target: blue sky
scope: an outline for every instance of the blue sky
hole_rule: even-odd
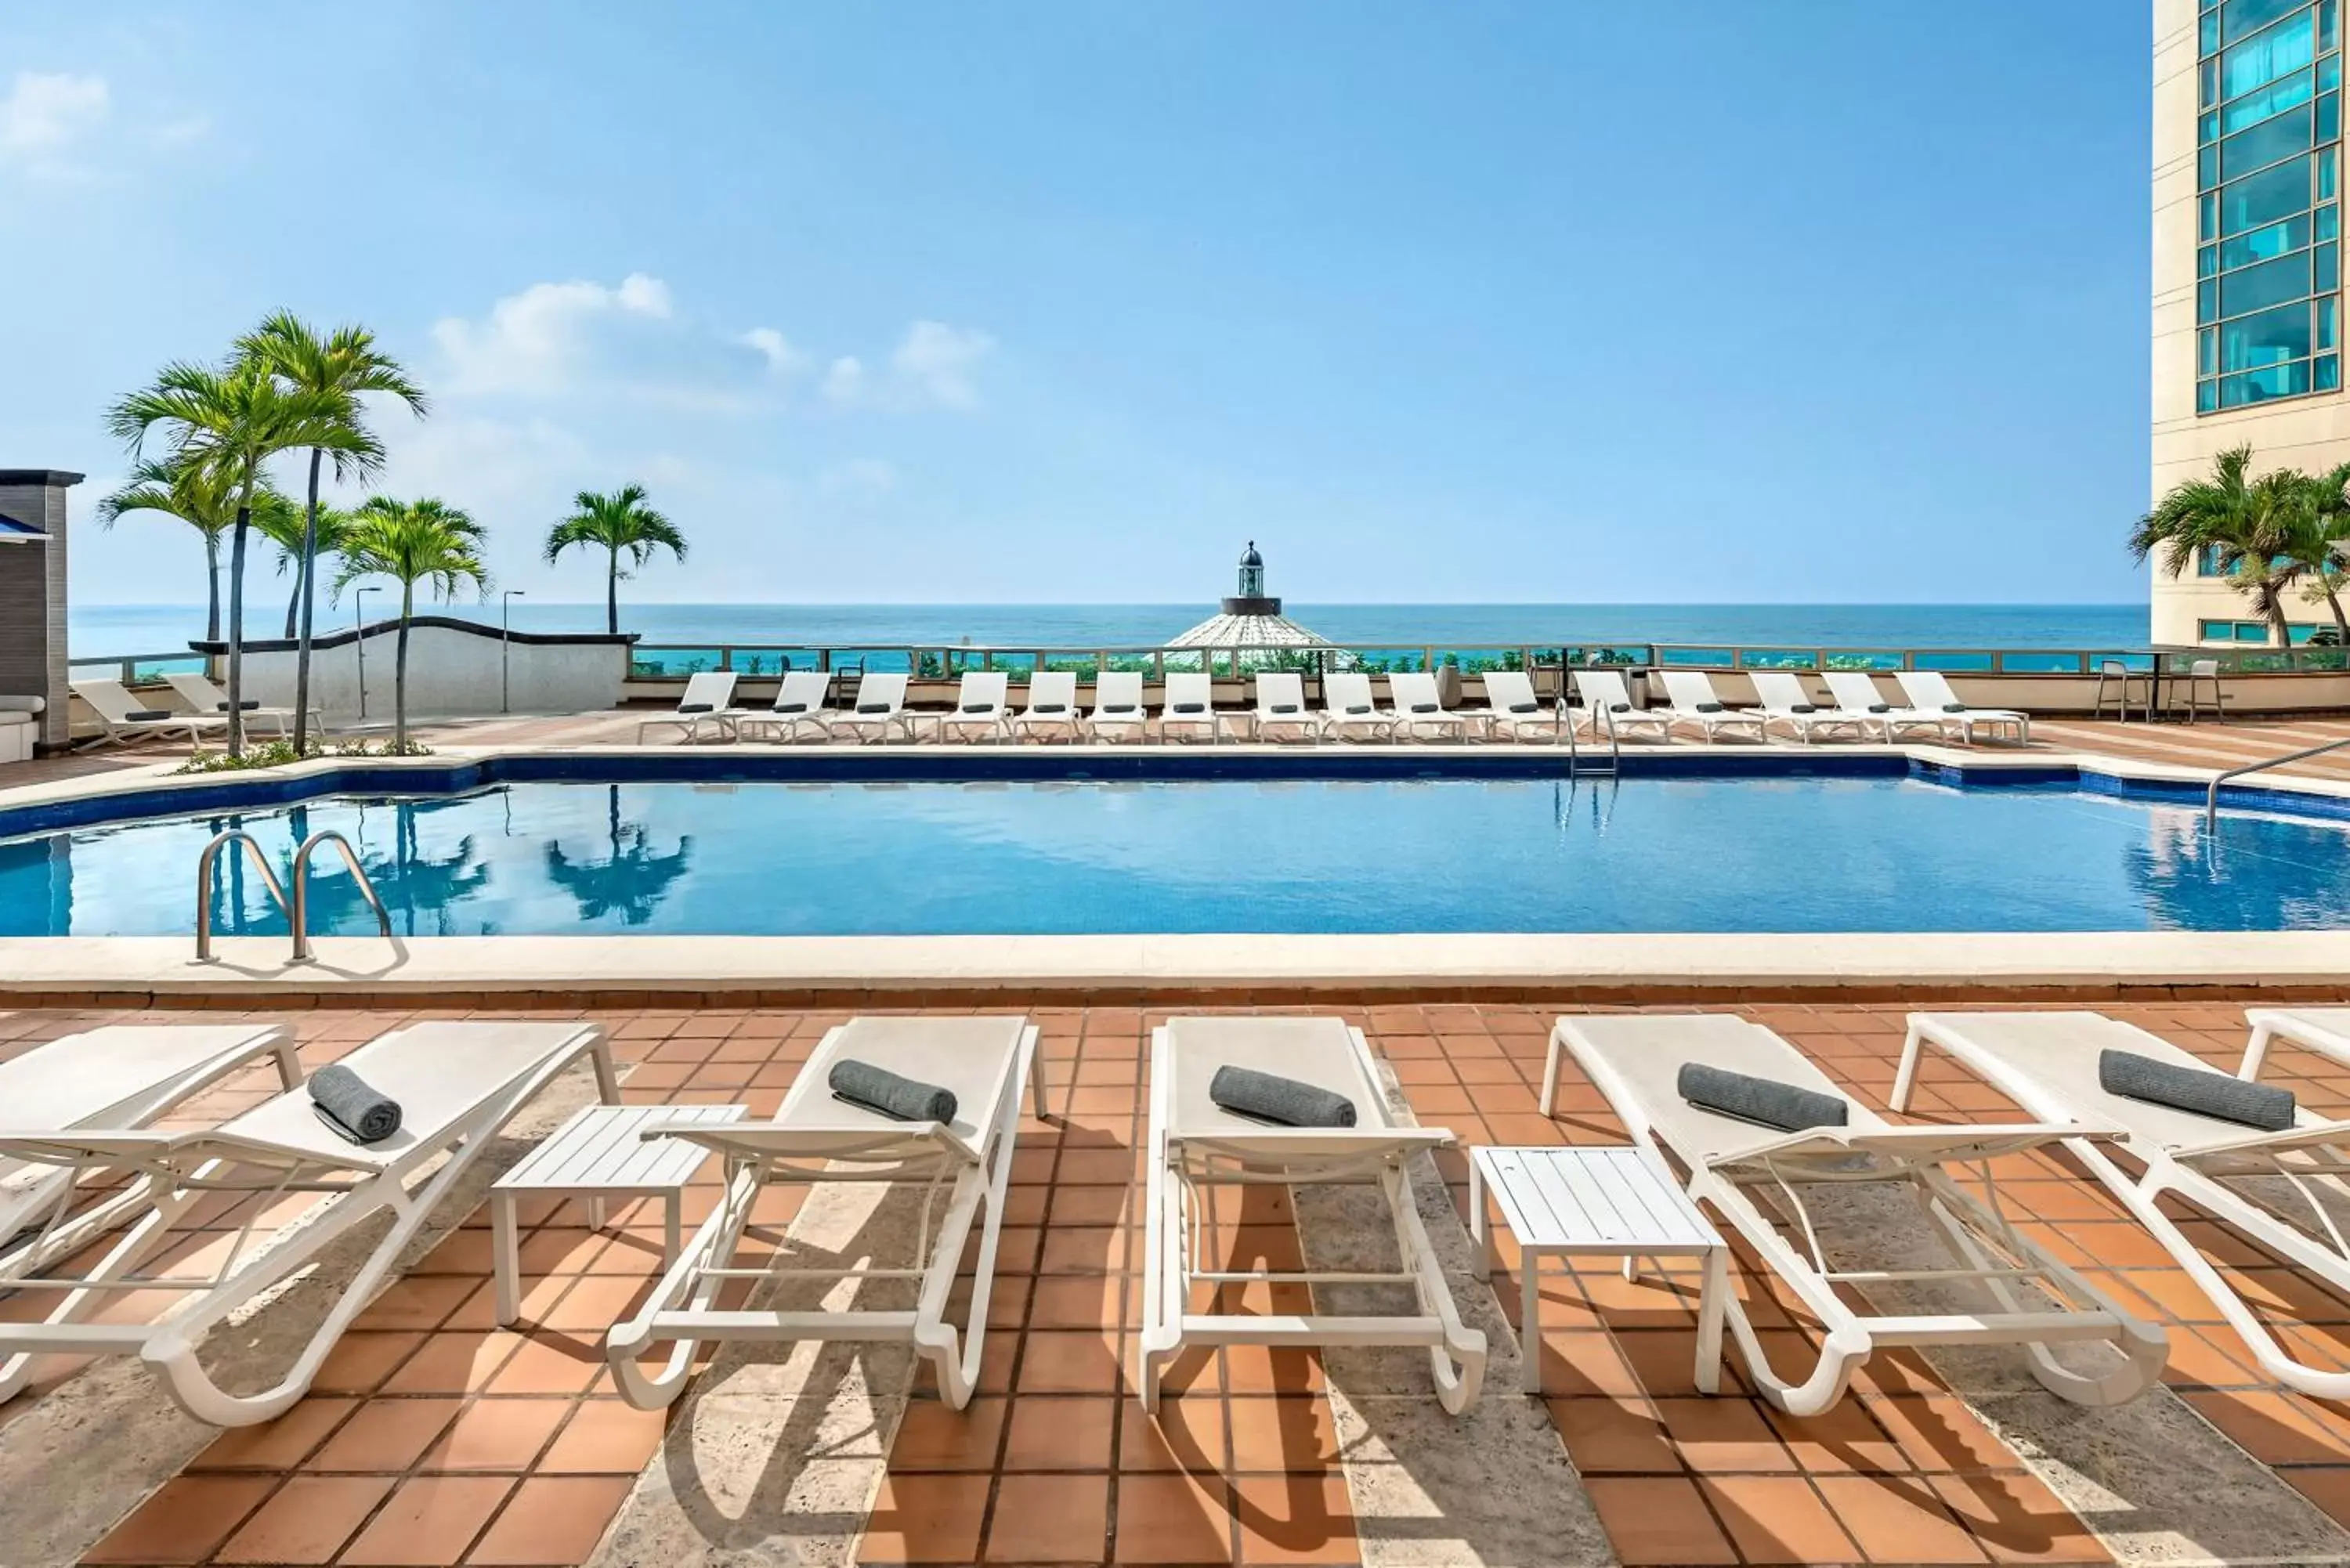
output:
[[[535,545],[575,490],[642,480],[695,545],[629,591],[661,600],[1195,601],[1222,590],[1243,538],[1265,545],[1279,590],[1301,601],[2090,601],[2144,592],[2118,541],[2147,499],[2147,32],[2143,5],[2009,0],[1692,5],[1081,4],[825,5],[402,3],[159,7],[13,0],[0,49],[0,464],[83,468],[80,516],[124,467],[102,410],[172,357],[211,358],[271,307],[370,325],[435,393],[432,420],[385,413],[390,492],[438,494],[488,522],[498,577],[540,600],[597,597],[591,566],[543,567]],[[137,519],[77,538],[75,594],[85,602],[200,598],[200,551],[175,524]]]

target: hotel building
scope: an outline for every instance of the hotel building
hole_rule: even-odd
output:
[[[2209,469],[2219,451],[2250,442],[2258,466],[2323,470],[2350,458],[2350,400],[2345,400],[2341,347],[2342,0],[2155,0],[2153,66],[2152,497]],[[2250,607],[2205,561],[2174,579],[2153,566],[2152,639],[2162,644],[2264,643],[2270,635]],[[2296,640],[2332,622],[2324,607],[2293,600]]]

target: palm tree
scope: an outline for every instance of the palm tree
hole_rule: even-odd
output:
[[[2291,555],[2302,566],[2310,600],[2323,599],[2332,612],[2338,644],[2350,648],[2350,617],[2346,617],[2340,595],[2350,583],[2350,462],[2305,481],[2304,508],[2293,531]]]
[[[247,358],[216,369],[181,361],[164,367],[153,386],[126,396],[109,410],[109,428],[140,459],[147,439],[160,425],[169,433],[171,466],[192,465],[234,502],[227,636],[229,660],[227,745],[232,757],[243,754],[243,583],[247,536],[256,497],[265,484],[263,464],[277,453],[307,447],[336,452],[350,461],[379,460],[381,449],[356,421],[349,395],[287,387]]]
[[[644,504],[648,493],[642,485],[632,483],[607,495],[583,490],[575,496],[576,513],[550,529],[544,550],[547,563],[553,565],[564,550],[573,545],[600,545],[608,550],[608,632],[618,634],[617,585],[625,576],[620,556],[627,552],[634,567],[641,567],[657,548],[667,548],[677,560],[683,561],[688,545],[681,533],[662,514]]]
[[[341,564],[332,589],[338,601],[343,589],[360,577],[381,575],[394,578],[402,587],[395,669],[395,752],[408,750],[404,685],[416,584],[425,582],[439,599],[451,599],[461,584],[471,582],[481,593],[488,590],[490,576],[477,552],[485,530],[464,512],[431,498],[406,502],[380,496],[369,498],[352,513],[340,548]]]
[[[2160,552],[2162,569],[2174,577],[2184,574],[2207,550],[2214,556],[2220,569],[2269,622],[2275,647],[2290,647],[2290,631],[2284,606],[2286,592],[2304,575],[2305,566],[2293,556],[2295,533],[2308,515],[2310,480],[2293,470],[2281,470],[2252,480],[2247,478],[2252,450],[2247,444],[2220,453],[2211,477],[2187,481],[2173,487],[2138,523],[2129,541],[2134,556],[2141,562]]]
[[[352,427],[363,434],[359,400],[364,394],[383,394],[400,400],[418,419],[429,413],[429,400],[396,360],[376,349],[372,333],[357,326],[345,325],[325,337],[289,311],[278,311],[239,341],[239,352],[263,365],[290,389],[322,394],[339,394],[350,404]],[[321,442],[310,446],[304,535],[299,550],[294,596],[300,607],[298,626],[286,633],[297,641],[294,742],[297,755],[307,748],[313,616],[317,553],[323,546],[319,497],[322,461],[331,454],[338,482],[371,473],[380,457],[342,452]]]
[[[267,505],[256,502],[253,525],[276,547],[276,568],[277,575],[293,576],[282,634],[285,640],[297,642],[305,580],[301,564],[306,547],[312,551],[312,561],[339,552],[341,536],[348,530],[350,514],[329,505],[322,505],[312,514],[272,489]]]
[[[136,462],[122,486],[100,501],[96,516],[102,526],[111,527],[121,516],[135,512],[151,512],[176,518],[194,527],[203,537],[207,566],[208,600],[207,641],[218,641],[221,635],[221,588],[219,555],[222,537],[234,527],[235,504],[218,474],[199,465],[148,459]]]

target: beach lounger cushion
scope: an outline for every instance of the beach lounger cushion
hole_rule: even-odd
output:
[[[1353,1127],[1358,1116],[1353,1101],[1334,1091],[1272,1074],[1227,1064],[1217,1068],[1209,1085],[1211,1102],[1229,1112],[1281,1126],[1299,1127]]]
[[[1820,1127],[1840,1127],[1848,1124],[1849,1103],[1838,1096],[1821,1093],[1775,1080],[1721,1069],[1696,1062],[1685,1062],[1679,1069],[1676,1086],[1682,1098],[1693,1106],[1782,1131],[1799,1132]]]
[[[836,1098],[899,1121],[931,1121],[951,1126],[959,1107],[958,1096],[946,1087],[909,1078],[862,1060],[845,1058],[834,1062],[827,1080]]]
[[[2280,1132],[2292,1128],[2296,1123],[2296,1099],[2291,1091],[2273,1085],[2244,1081],[2227,1074],[2168,1063],[2131,1052],[2107,1048],[2099,1053],[2098,1083],[2106,1093],[2205,1116],[2264,1131]]]
[[[368,1146],[380,1143],[398,1133],[403,1116],[400,1103],[370,1085],[348,1066],[335,1063],[320,1069],[307,1079],[307,1089],[318,1117],[332,1130],[354,1144]]]

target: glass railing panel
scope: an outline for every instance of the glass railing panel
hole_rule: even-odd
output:
[[[2152,673],[2156,667],[2157,655],[2150,652],[2116,651],[2091,651],[2085,655],[2087,671],[2094,674],[2108,663],[2119,664],[2126,671],[2134,674]]]
[[[820,667],[821,650],[811,649],[748,648],[737,646],[730,649],[730,668],[741,676],[774,678],[794,670],[812,670]]]
[[[1207,669],[1204,650],[1194,649],[1169,650],[1162,655],[1165,670],[1171,673],[1205,673]]]
[[[1100,665],[1100,657],[1091,653],[1046,653],[1042,656],[1042,669],[1048,671],[1075,673],[1082,682],[1095,680]]]
[[[1739,650],[1739,668],[1746,670],[1808,670],[1816,668],[1818,660],[1816,650],[1786,649],[1744,649]]]
[[[141,658],[131,660],[130,680],[132,684],[161,682],[171,673],[202,673],[207,671],[209,663],[205,656],[194,654]]]
[[[2005,673],[2041,674],[2080,674],[2083,670],[2081,656],[2077,653],[2033,650],[2005,650],[1998,656],[1998,669]]]
[[[848,648],[829,649],[830,669],[837,672],[856,673],[915,673],[915,651],[902,647],[883,649],[870,648]]]
[[[1481,674],[1491,670],[1517,670],[1523,667],[1520,650],[1513,649],[1448,649],[1435,650],[1436,668],[1455,670],[1464,675]]]
[[[1834,671],[1894,671],[1903,668],[1903,654],[1895,650],[1840,649],[1822,651],[1823,669]]]
[[[1991,672],[1994,668],[1996,656],[1987,651],[1925,650],[1912,654],[1913,668],[1950,672]]]
[[[1713,647],[1699,646],[1659,647],[1655,651],[1659,667],[1727,670],[1736,668],[1737,649],[1728,646]]]
[[[1422,671],[1426,667],[1426,650],[1419,649],[1394,649],[1354,648],[1347,650],[1354,659],[1353,668],[1365,673],[1384,674]]]
[[[691,675],[722,669],[725,653],[721,648],[665,647],[639,644],[632,650],[629,671],[631,679],[683,679]]]

